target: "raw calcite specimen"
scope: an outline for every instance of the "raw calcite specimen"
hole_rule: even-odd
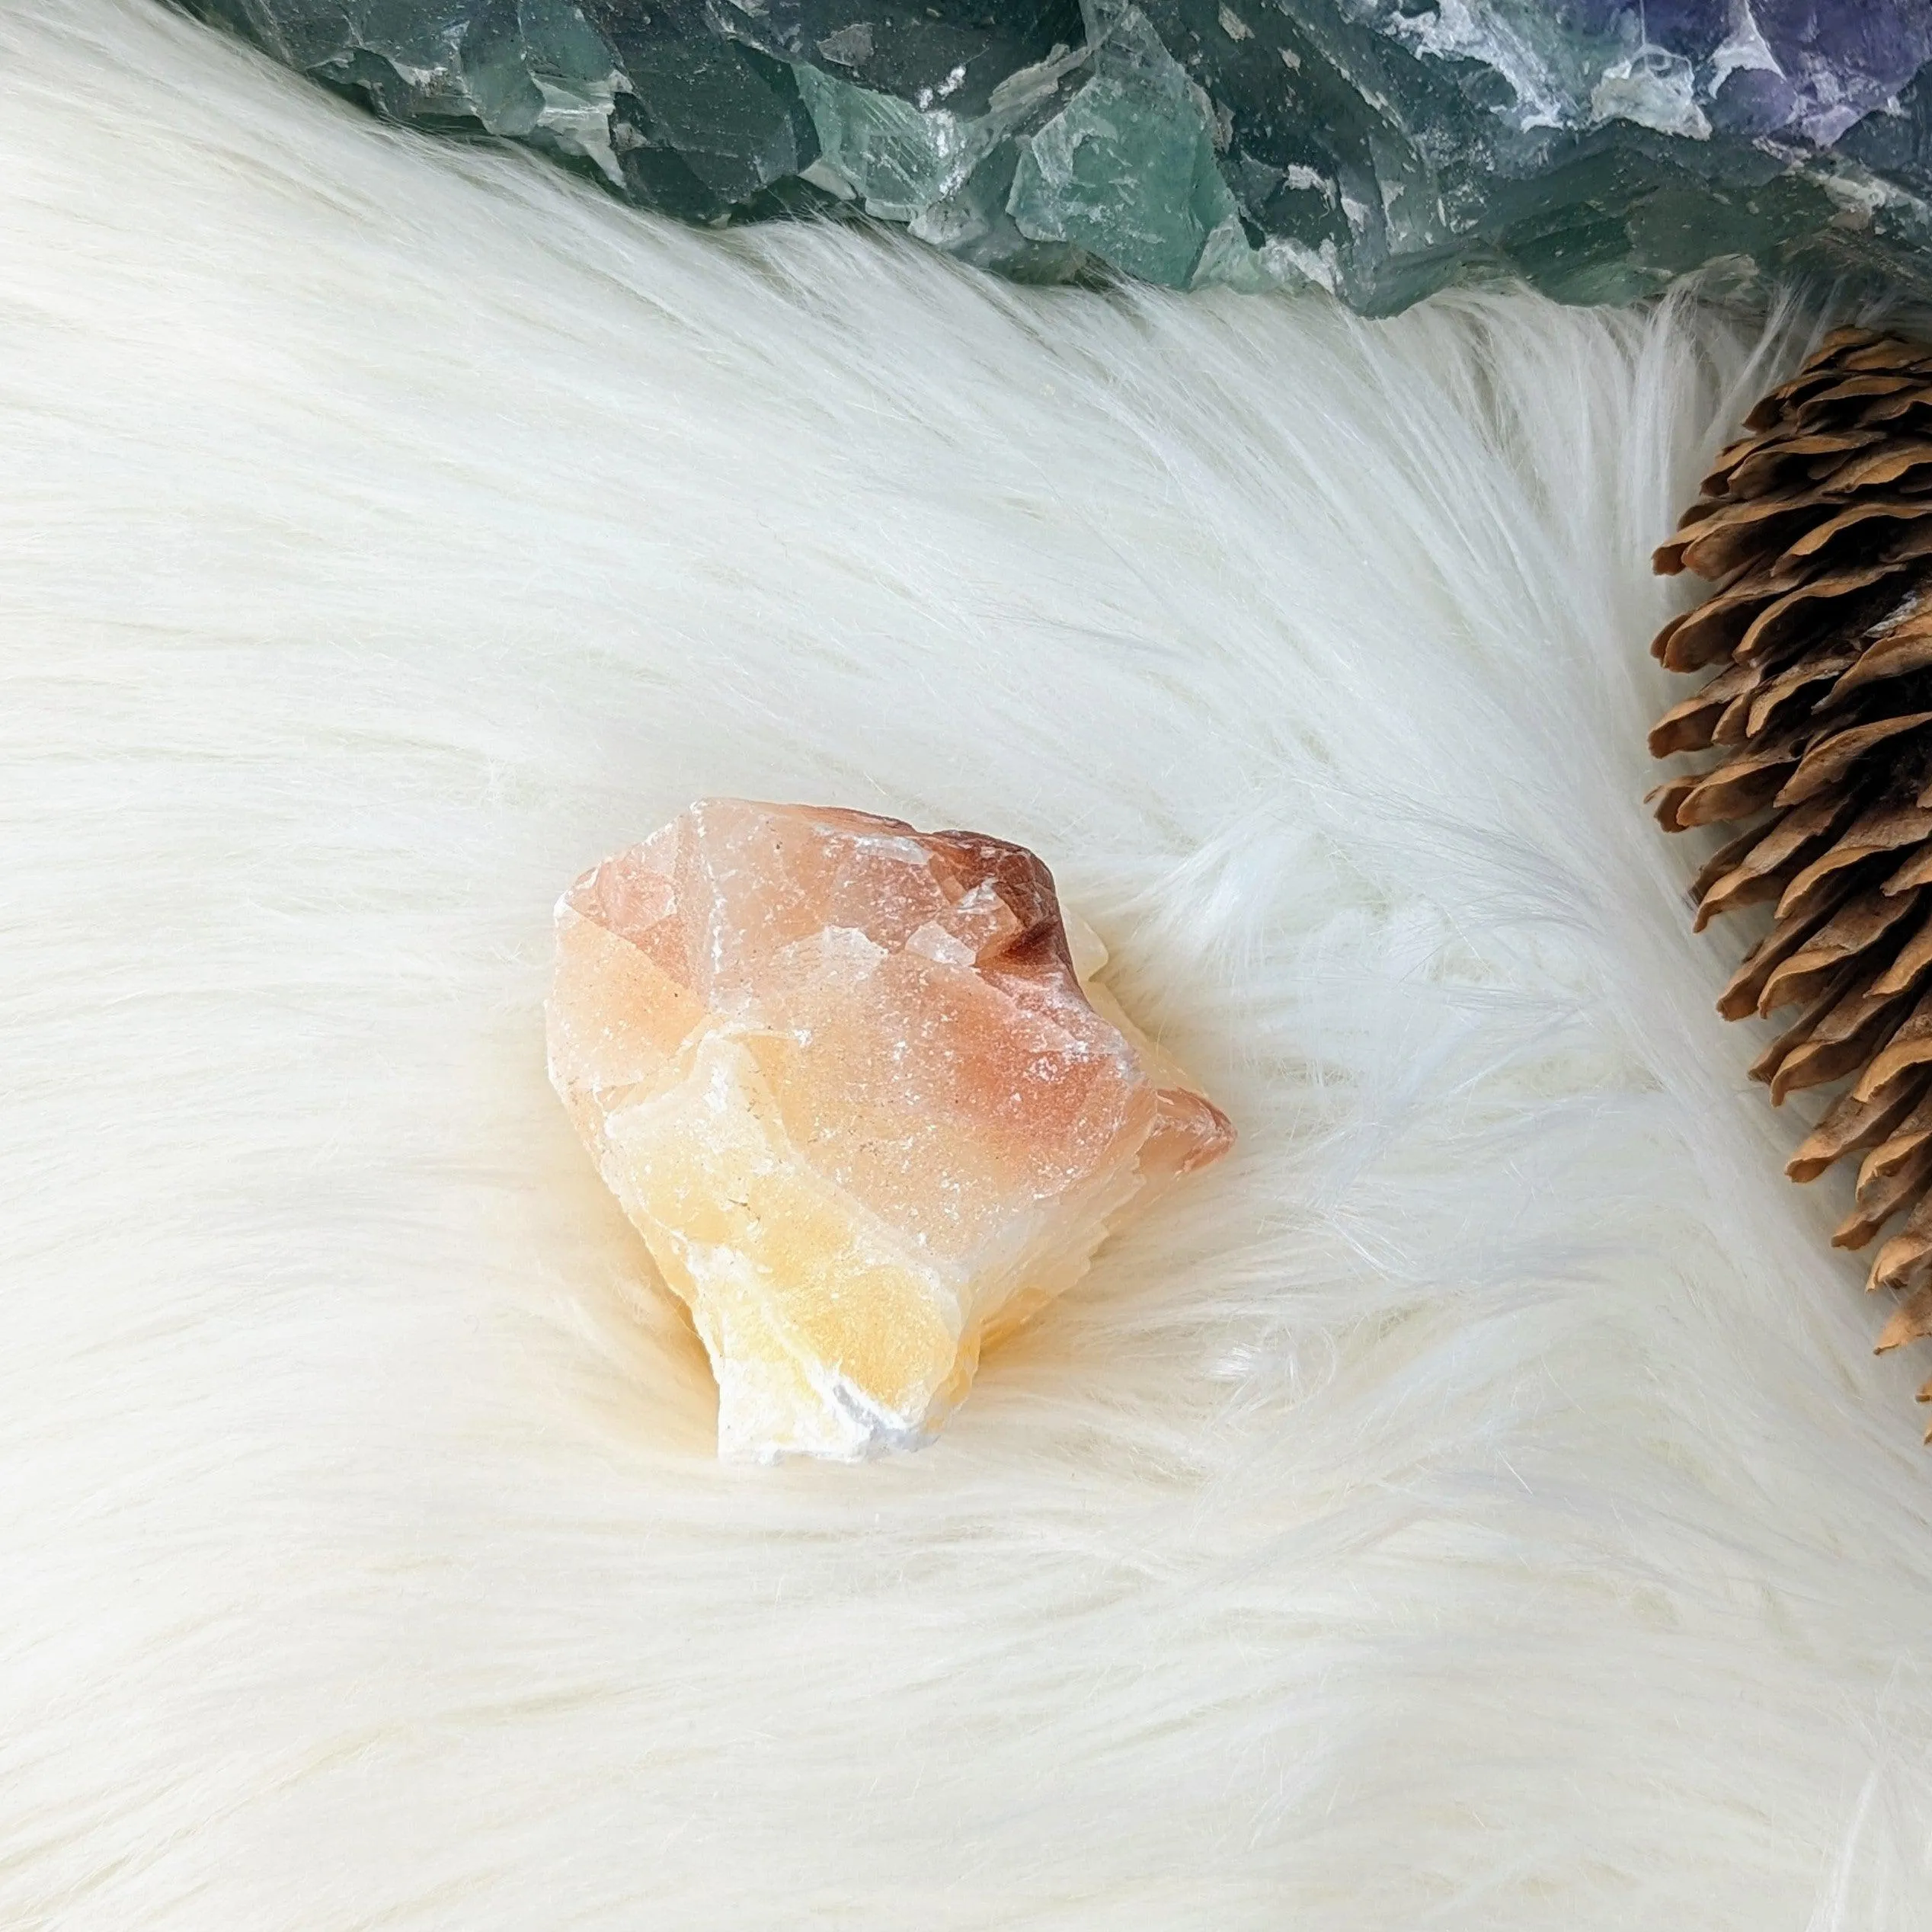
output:
[[[1075,1281],[1127,1207],[1163,1182],[1218,1158],[1233,1138],[1227,1118],[1128,1022],[1092,977],[1105,961],[1097,939],[1061,916],[1048,870],[1025,849],[968,832],[929,833],[860,812],[725,799],[698,802],[652,837],[584,875],[560,901],[549,1027],[550,1076],[600,1168],[671,1287],[689,1305],[718,1380],[720,1454],[767,1459],[790,1451],[847,1460],[924,1441],[968,1388],[981,1348]]]
[[[281,60],[409,124],[530,142],[638,203],[705,223],[844,210],[897,222],[955,255],[1021,279],[1053,280],[1112,270],[1166,286],[1326,286],[1366,312],[1391,312],[1447,283],[1520,275],[1563,300],[1614,300],[1653,292],[1681,273],[1717,262],[1735,286],[1791,267],[1932,295],[1932,13],[1926,0],[189,0],[248,33]]]

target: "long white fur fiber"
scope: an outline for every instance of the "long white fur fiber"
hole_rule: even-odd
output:
[[[1744,405],[1804,344],[1688,304],[1582,312],[1503,292],[1365,325],[1326,301],[1017,291],[856,232],[685,232],[514,158],[402,137],[149,0],[13,0],[0,19],[0,1923],[11,1932],[786,1932],[824,1927],[1096,1932],[1651,1927],[1840,1932],[1932,1924],[1932,1473],[1910,1394],[1927,1364],[1870,1354],[1883,1313],[1825,1243],[1844,1182],[1795,1191],[1779,1170],[1801,1127],[1743,1079],[1751,1042],[1711,1009],[1739,939],[1687,932],[1688,851],[1650,823],[1643,734],[1665,689],[1644,647],[1671,597],[1645,559]],[[1236,1153],[1110,1248],[1081,1289],[1000,1351],[936,1447],[865,1467],[721,1467],[707,1371],[544,1083],[541,1012],[552,900],[577,870],[709,792],[841,802],[1028,842],[1115,948],[1123,990],[1236,1118]]]

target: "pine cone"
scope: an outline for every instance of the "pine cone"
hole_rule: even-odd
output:
[[[1706,769],[1671,779],[1649,795],[1666,830],[1736,820],[1750,827],[1716,852],[1691,884],[1697,930],[1735,908],[1775,901],[1772,928],[1746,955],[1717,1003],[1727,1019],[1793,1009],[1796,1016],[1750,1069],[1780,1105],[1790,1093],[1838,1080],[1847,1083],[1787,1166],[1793,1180],[1809,1182],[1845,1155],[1862,1152],[1854,1208],[1833,1236],[1835,1246],[1866,1248],[1896,1215],[1905,1218],[1877,1249],[1867,1285],[1902,1296],[1877,1344],[1880,1352],[1932,1333],[1932,345],[1865,330],[1841,329],[1745,418],[1748,433],[1725,451],[1653,565],[1661,574],[1690,570],[1716,584],[1707,600],[1664,625],[1652,650],[1670,670],[1716,674],[1657,723],[1649,739],[1653,756],[1716,749]]]

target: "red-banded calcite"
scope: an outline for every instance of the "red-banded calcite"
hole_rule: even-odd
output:
[[[791,1452],[849,1460],[926,1441],[969,1385],[981,1350],[1080,1277],[1107,1230],[1155,1185],[1218,1158],[1233,1139],[1227,1119],[1127,1020],[1096,978],[1105,952],[1078,920],[1064,919],[1047,867],[1024,848],[968,832],[929,833],[858,811],[722,799],[699,801],[650,839],[584,874],[560,901],[549,1027],[550,1076],[600,1168],[668,1284],[689,1305],[718,1378],[720,1454],[767,1459]]]

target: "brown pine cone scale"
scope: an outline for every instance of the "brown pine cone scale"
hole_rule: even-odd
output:
[[[1783,1013],[1786,1022],[1749,1070],[1780,1105],[1793,1092],[1842,1084],[1786,1166],[1793,1181],[1809,1182],[1849,1156],[1860,1156],[1850,1206],[1832,1239],[1847,1249],[1878,1244],[1867,1284],[1900,1297],[1876,1341],[1879,1352],[1932,1335],[1932,344],[1866,329],[1841,329],[1745,417],[1746,433],[1721,454],[1652,565],[1662,574],[1692,571],[1713,584],[1711,596],[1662,626],[1652,652],[1671,671],[1704,675],[1699,689],[1665,712],[1649,736],[1653,756],[1706,754],[1700,768],[1672,776],[1649,795],[1659,823],[1672,833],[1712,824],[1739,828],[1705,863],[1690,885],[1696,929],[1744,907],[1770,907],[1770,927],[1743,958],[1717,1002],[1725,1018]]]

